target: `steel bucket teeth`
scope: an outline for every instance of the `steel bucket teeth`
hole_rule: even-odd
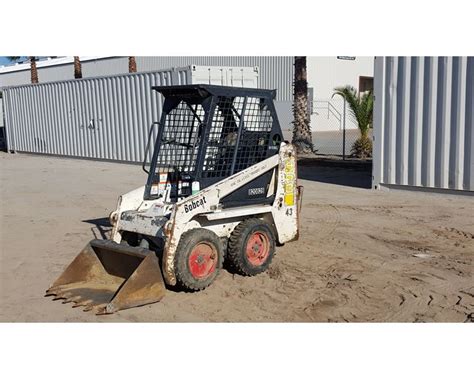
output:
[[[81,298],[80,296],[76,296],[74,297],[65,299],[62,303],[63,304],[71,303],[72,302],[76,302],[80,300]]]
[[[160,301],[165,293],[165,287],[156,255],[150,250],[116,244],[112,241],[92,240],[80,253],[46,292],[45,296],[54,296],[53,300],[63,300],[63,303],[73,303],[73,308],[84,306],[84,311],[93,311],[97,314],[109,314],[120,310]]]
[[[94,311],[92,312],[96,314],[100,314],[101,310],[105,308],[107,304],[105,303],[101,303],[103,304],[98,304],[90,305],[86,306],[83,310],[85,312]]]
[[[92,304],[93,304],[93,300],[81,300],[83,301],[76,302],[72,307],[74,308],[84,306],[88,306]]]
[[[54,299],[52,300],[54,301],[67,299],[73,294],[70,292],[61,292],[56,294]]]
[[[51,287],[51,288],[47,290],[45,296],[55,296],[58,291],[57,287]]]

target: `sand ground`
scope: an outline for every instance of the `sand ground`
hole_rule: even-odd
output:
[[[374,191],[364,188],[370,181],[370,172],[349,172],[345,169],[315,165],[300,165],[301,184],[305,186],[300,240],[279,248],[271,267],[266,273],[250,278],[233,275],[223,270],[211,287],[199,293],[169,292],[161,302],[105,316],[97,316],[43,296],[49,286],[88,241],[107,233],[107,227],[101,226],[99,222],[115,208],[117,196],[141,185],[146,177],[139,166],[28,155],[0,153],[1,224],[0,287],[0,321],[279,321],[302,322],[350,321],[455,322],[474,321],[474,197],[394,191]]]

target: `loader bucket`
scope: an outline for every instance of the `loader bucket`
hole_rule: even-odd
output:
[[[73,307],[85,306],[84,311],[94,310],[98,314],[109,314],[120,310],[161,301],[165,293],[165,288],[157,256],[154,252],[148,249],[123,245],[107,240],[91,240],[46,292],[46,296],[55,296],[54,300],[64,299],[63,303],[74,302]]]

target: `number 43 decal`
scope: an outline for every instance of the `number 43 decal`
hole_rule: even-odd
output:
[[[286,211],[286,215],[289,216],[291,216],[293,214],[293,210],[292,208],[288,208]]]

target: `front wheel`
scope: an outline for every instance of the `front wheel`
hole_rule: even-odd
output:
[[[182,287],[189,290],[201,290],[207,287],[214,281],[222,267],[223,259],[223,250],[221,242],[219,238],[216,234],[209,230],[201,228],[196,228],[183,233],[179,242],[175,257],[175,271],[178,284]]]
[[[248,276],[253,276],[265,271],[272,261],[275,251],[275,236],[273,231],[269,224],[262,220],[254,218],[250,218],[239,223],[231,234],[228,245],[227,258],[230,262],[231,266],[240,274]]]

